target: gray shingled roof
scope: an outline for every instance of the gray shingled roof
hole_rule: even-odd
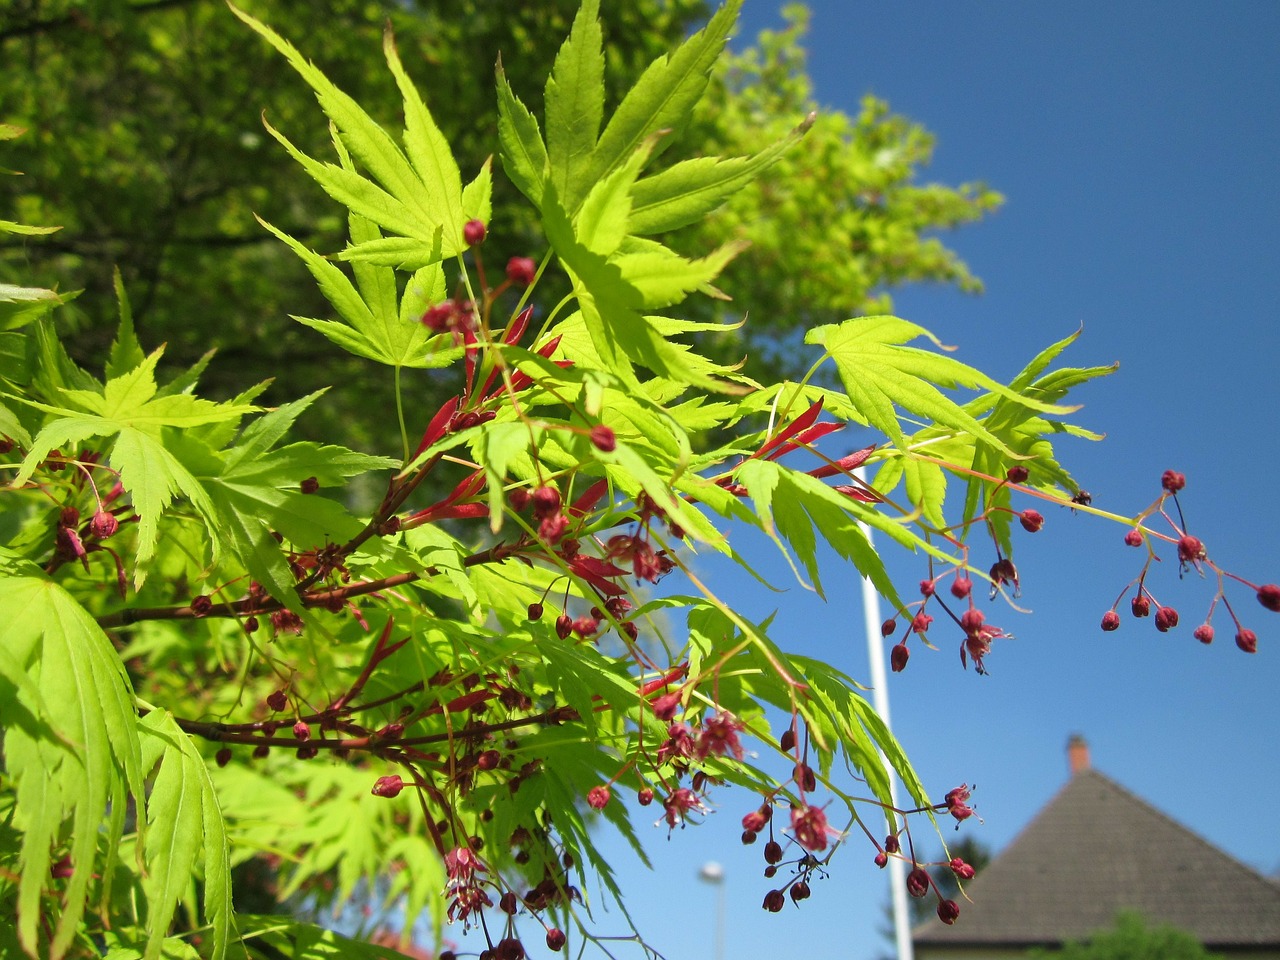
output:
[[[1207,947],[1280,947],[1280,885],[1242,864],[1098,772],[1088,769],[1078,772],[1021,833],[965,890],[973,902],[960,901],[961,917],[949,928],[935,918],[917,927],[913,937],[918,944],[1027,946],[1085,939],[1097,930],[1110,927],[1119,909],[1137,910],[1152,923],[1167,923],[1192,933]]]

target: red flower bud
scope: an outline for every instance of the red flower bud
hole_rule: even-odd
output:
[[[534,490],[532,494],[535,515],[540,519],[548,517],[559,513],[562,503],[559,491],[554,486],[541,486]]]
[[[573,620],[567,614],[563,614],[555,620],[555,632],[560,639],[567,639],[572,631]]]
[[[797,903],[810,897],[811,893],[808,883],[802,880],[797,880],[791,887],[789,893],[793,902]]]
[[[301,481],[300,486],[300,491],[304,494],[313,494],[317,492],[319,488],[319,482],[316,477],[312,476]]]
[[[229,763],[232,757],[232,751],[228,748],[224,747],[216,752],[215,759],[217,766],[224,767]]]
[[[1266,584],[1258,588],[1257,593],[1258,601],[1267,609],[1273,612],[1280,612],[1280,585],[1274,584]]]
[[[1101,629],[1107,632],[1111,632],[1116,630],[1120,627],[1121,621],[1120,617],[1115,610],[1109,610],[1104,615],[1101,622]]]
[[[973,581],[967,576],[959,575],[952,583],[949,589],[951,594],[958,599],[963,599],[968,597],[971,593],[973,585]]]
[[[953,872],[959,879],[966,880],[972,879],[975,874],[974,868],[960,858],[954,858],[948,863]]]
[[[936,588],[936,581],[931,579],[921,580],[919,585],[920,593],[926,597],[930,597],[934,595]]]
[[[892,648],[891,653],[891,668],[893,672],[902,672],[907,664],[910,654],[909,650],[905,643],[899,643]]]
[[[272,710],[277,712],[285,709],[287,705],[287,695],[285,689],[279,689],[268,695],[266,699],[266,703]]]
[[[784,752],[788,752],[794,749],[796,742],[796,736],[794,728],[788,728],[779,739],[779,748]]]
[[[637,795],[637,800],[641,806],[648,806],[653,802],[654,796],[654,792],[651,788],[645,787],[640,790]]]
[[[1256,653],[1257,645],[1257,637],[1253,630],[1245,628],[1241,628],[1234,638],[1239,649],[1247,653]]]
[[[1172,470],[1165,470],[1162,476],[1161,481],[1163,489],[1171,493],[1176,493],[1185,487],[1186,481],[1185,475],[1179,472]]]
[[[293,727],[293,731],[295,738],[301,741],[306,741],[310,739],[311,735],[311,731],[309,725],[304,721],[298,720]]]
[[[1043,526],[1044,522],[1044,516],[1034,509],[1029,509],[1022,512],[1019,516],[1020,522],[1022,526],[1027,532],[1032,533],[1038,532]]]
[[[763,902],[763,909],[775,913],[781,911],[785,905],[786,899],[784,893],[780,890],[775,889],[769,891],[766,895]]]
[[[101,540],[110,538],[117,530],[119,525],[117,518],[112,514],[103,510],[99,509],[94,515],[90,523],[89,532],[96,538]]]
[[[885,838],[884,845],[886,853],[895,854],[900,852],[900,841],[897,835],[890,835]]]
[[[1128,531],[1125,535],[1124,542],[1131,547],[1139,547],[1143,542],[1143,537],[1141,532],[1136,528]]]
[[[506,276],[512,283],[523,286],[528,286],[533,282],[536,276],[537,266],[533,259],[525,257],[512,257],[506,265]]]
[[[1008,468],[1006,475],[1007,480],[1012,483],[1023,483],[1029,478],[1029,470],[1024,466],[1020,465],[1016,465]]]
[[[881,852],[875,856],[873,861],[878,867],[882,868],[886,866],[888,861],[888,857],[885,853]]]
[[[1193,632],[1194,638],[1205,644],[1213,643],[1214,635],[1214,631],[1212,625],[1205,623],[1198,626]]]
[[[906,882],[908,893],[914,898],[923,897],[928,891],[930,884],[930,879],[927,871],[917,865],[908,875]]]
[[[1196,537],[1189,535],[1184,535],[1177,541],[1177,554],[1181,563],[1190,563],[1204,558],[1205,552],[1202,542]]]
[[[895,633],[897,628],[896,619],[891,618],[885,620],[882,624],[880,629],[882,637],[888,637]]]
[[[778,842],[774,840],[770,840],[764,847],[764,858],[768,864],[776,864],[781,861],[783,854],[782,848]]]
[[[611,791],[607,785],[599,785],[588,790],[587,799],[588,805],[594,809],[601,810],[607,805],[611,797]]]
[[[195,617],[204,617],[208,615],[212,608],[212,600],[206,595],[198,595],[191,600],[190,607]]]
[[[680,692],[673,692],[655,698],[652,703],[653,712],[658,719],[665,721],[669,721],[673,719],[680,703]]]
[[[1150,605],[1145,596],[1140,595],[1134,597],[1131,602],[1131,611],[1134,617],[1142,618],[1148,616],[1150,611]]]
[[[378,778],[371,790],[372,795],[387,798],[393,798],[401,792],[404,786],[403,779],[398,775],[389,775]]]
[[[937,914],[942,922],[949,925],[953,924],[958,917],[960,912],[959,906],[954,900],[944,899],[939,902],[937,909]]]
[[[1166,606],[1162,606],[1157,609],[1154,620],[1157,629],[1161,632],[1166,632],[1170,629],[1177,626],[1179,620],[1179,616],[1175,608]]]
[[[477,246],[484,241],[487,232],[485,223],[477,219],[472,219],[465,223],[463,229],[463,238],[467,245],[472,247]]]
[[[617,445],[614,431],[606,425],[600,424],[591,428],[590,437],[592,444],[599,450],[606,453],[615,451]]]
[[[755,843],[758,837],[756,832],[748,830],[744,830],[741,835],[741,843],[744,845],[751,845]]]
[[[553,951],[558,952],[564,949],[566,942],[566,936],[564,932],[557,928],[550,928],[546,934],[546,943],[548,948]]]

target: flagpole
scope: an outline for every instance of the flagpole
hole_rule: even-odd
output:
[[[864,622],[871,671],[873,706],[887,728],[891,728],[887,678],[881,630],[882,618],[879,595],[868,577],[862,577],[862,591]],[[905,885],[906,866],[902,858],[889,857],[888,866],[891,890],[898,960],[915,960],[910,930],[910,916]],[[893,806],[898,807],[898,777],[889,769],[890,794]],[[859,520],[859,527],[870,544],[872,540],[872,529]],[[865,482],[865,471],[861,466],[853,471],[859,481]],[[883,752],[878,751],[884,761]]]

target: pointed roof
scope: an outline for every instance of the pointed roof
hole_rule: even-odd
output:
[[[1280,886],[1217,848],[1097,771],[1081,768],[997,859],[993,860],[965,889],[973,903],[961,902],[961,918],[951,927],[934,918],[916,928],[913,939],[921,946],[1048,945],[1083,939],[1111,925],[1122,908],[1137,911],[1153,924],[1170,924],[1190,933],[1208,947],[1280,948]]]

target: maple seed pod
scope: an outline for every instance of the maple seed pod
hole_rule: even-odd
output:
[[[1114,610],[1109,610],[1104,615],[1101,622],[1101,629],[1106,632],[1111,632],[1116,630],[1120,627],[1121,619],[1118,613]]]
[[[301,481],[300,486],[300,491],[304,494],[310,495],[316,493],[319,489],[319,481],[314,475]]]
[[[907,875],[906,884],[908,892],[913,898],[923,897],[928,891],[930,884],[929,874],[921,867],[917,866]]]
[[[902,672],[906,667],[910,654],[910,652],[905,643],[899,643],[892,648],[891,653],[891,668],[893,672]]]
[[[1157,628],[1161,632],[1166,632],[1170,629],[1177,626],[1179,620],[1179,616],[1176,610],[1172,607],[1162,606],[1157,609],[1154,620]]]
[[[1150,605],[1145,596],[1140,595],[1133,598],[1131,602],[1131,611],[1134,617],[1140,618],[1148,616],[1150,611]]]
[[[880,627],[881,636],[886,638],[892,635],[896,632],[897,626],[896,619],[891,618],[885,620]]]
[[[372,788],[371,794],[378,797],[389,798],[394,798],[401,792],[404,786],[403,779],[398,775],[389,775],[378,778]]]
[[[968,576],[957,576],[950,586],[950,593],[958,599],[963,599],[969,597],[972,591],[973,582]]]
[[[485,223],[477,219],[472,219],[465,223],[463,229],[463,238],[467,245],[472,247],[477,246],[483,242],[487,232]]]
[[[533,283],[536,276],[537,266],[533,259],[525,257],[513,257],[507,261],[505,270],[508,280],[515,284],[522,286],[528,286]]]
[[[89,532],[99,540],[109,539],[118,529],[119,525],[117,518],[112,514],[103,510],[99,509],[94,515],[90,523]]]
[[[283,689],[279,689],[268,695],[266,699],[266,703],[273,711],[278,712],[284,710],[288,703],[286,691]]]
[[[1023,483],[1029,478],[1029,470],[1024,466],[1018,464],[1007,469],[1006,478],[1010,483]]]
[[[1125,534],[1124,541],[1126,545],[1133,547],[1141,546],[1143,542],[1143,537],[1140,531],[1136,528],[1130,530]]]
[[[557,952],[564,949],[566,942],[566,936],[564,932],[557,928],[550,928],[546,934],[546,944],[549,949]]]
[[[1184,488],[1186,483],[1185,475],[1179,472],[1172,470],[1166,470],[1162,475],[1161,482],[1163,489],[1170,493],[1176,493]]]
[[[783,854],[781,846],[776,840],[769,840],[764,847],[764,858],[768,864],[773,865],[781,861]]]
[[[1211,644],[1214,638],[1214,631],[1212,625],[1205,623],[1198,626],[1193,632],[1194,638],[1205,644]]]
[[[599,450],[606,453],[615,451],[617,445],[615,433],[610,427],[600,424],[591,428],[590,437],[592,444]]]
[[[1258,600],[1262,606],[1273,612],[1280,612],[1280,585],[1274,584],[1266,584],[1258,588],[1257,593]]]
[[[793,902],[799,903],[801,901],[810,897],[811,893],[809,886],[805,881],[801,880],[794,883],[790,889],[789,893]]]
[[[769,891],[766,895],[763,902],[763,909],[775,913],[780,912],[785,905],[786,898],[784,894],[781,890],[775,889]]]
[[[1253,630],[1246,628],[1241,628],[1235,637],[1236,644],[1241,651],[1252,654],[1256,653],[1257,645],[1257,637]]]
[[[954,900],[944,899],[939,902],[937,912],[940,920],[949,925],[953,924],[958,917],[960,912],[959,906]]]
[[[232,756],[232,752],[229,747],[218,750],[215,756],[215,761],[219,767],[225,767],[230,761]]]
[[[305,721],[299,720],[293,725],[293,733],[296,739],[304,742],[310,739],[311,735],[311,731],[309,726]]]

